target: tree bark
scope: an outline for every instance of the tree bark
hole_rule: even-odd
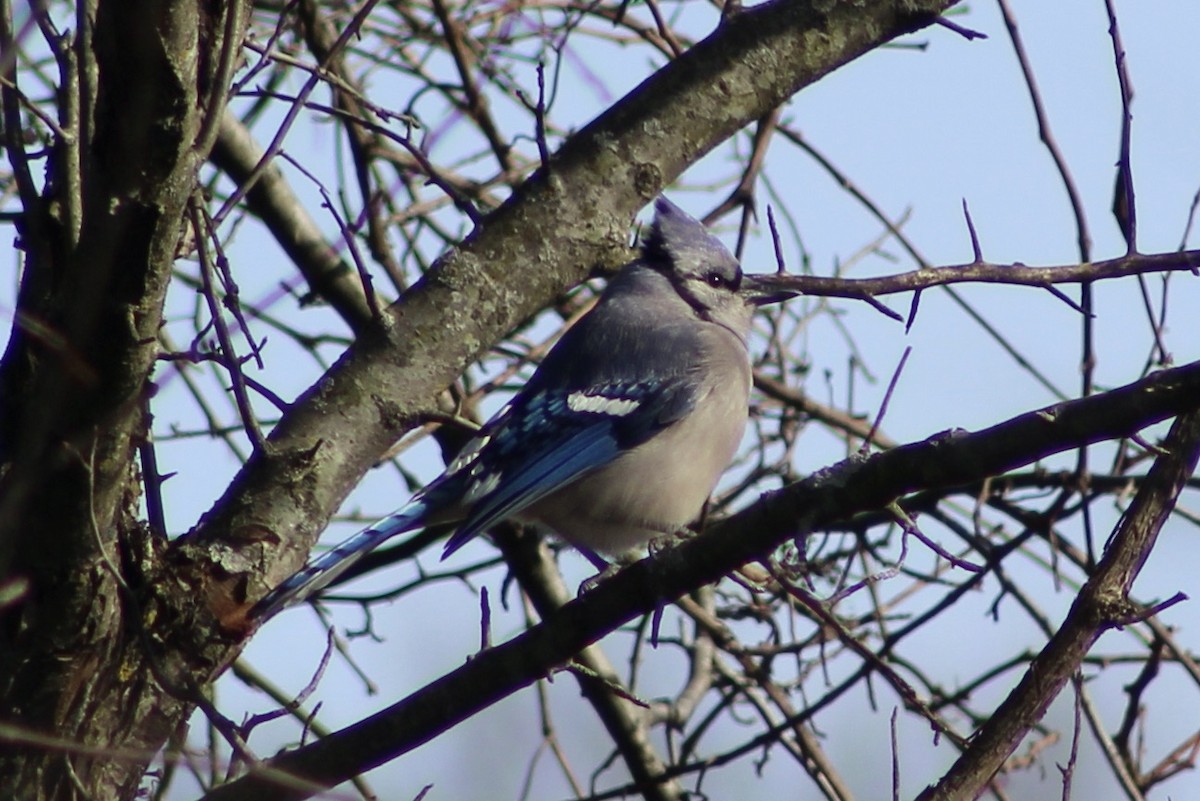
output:
[[[213,145],[248,17],[244,4],[95,0],[81,8],[60,54],[62,126],[71,136],[56,143],[39,189],[20,139],[22,106],[12,89],[2,89],[7,149],[21,192],[26,273],[19,297],[18,326],[0,365],[0,576],[27,591],[0,621],[0,788],[19,799],[132,798],[148,762],[200,701],[203,690],[236,655],[248,634],[238,617],[250,601],[299,565],[329,516],[365,471],[468,363],[552,297],[599,265],[620,262],[631,215],[697,158],[819,77],[890,39],[929,24],[952,0],[814,4],[779,0],[728,17],[714,34],[666,67],[574,137],[522,189],[350,350],[320,383],[298,400],[193,535],[169,546],[138,519],[138,446],[149,430],[148,406],[163,300],[200,167]]]
[[[4,105],[9,158],[30,177],[22,183],[21,245],[27,255],[16,326],[0,368],[0,439],[4,443],[0,491],[0,575],[27,588],[23,598],[0,621],[0,715],[15,740],[51,737],[58,747],[6,745],[0,752],[0,787],[7,798],[132,798],[148,760],[193,705],[184,693],[166,691],[155,673],[151,622],[138,618],[138,585],[156,544],[139,518],[138,446],[149,430],[146,408],[165,292],[181,240],[183,215],[212,142],[247,22],[246,5],[110,0],[80,6],[71,38],[60,43],[61,123],[68,133],[49,154],[44,185],[38,189],[22,148],[16,94],[6,91]]]

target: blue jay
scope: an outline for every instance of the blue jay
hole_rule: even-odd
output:
[[[594,309],[567,331],[519,393],[479,431],[444,472],[393,514],[313,560],[257,603],[250,616],[262,619],[321,590],[365,554],[397,534],[436,524],[459,524],[444,547],[443,558],[491,526],[510,517],[543,525],[581,549],[617,554],[663,534],[673,534],[696,518],[737,449],[747,421],[751,368],[746,342],[755,308],[796,294],[773,286],[767,277],[744,275],[735,257],[696,220],[662,197],[655,203],[655,219],[640,256],[612,278]]]

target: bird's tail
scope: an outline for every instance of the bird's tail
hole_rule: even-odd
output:
[[[416,498],[396,512],[352,536],[322,555],[312,560],[303,568],[288,578],[260,600],[251,610],[248,617],[257,621],[263,621],[289,606],[303,602],[333,582],[362,557],[395,535],[418,528],[425,524],[429,506],[423,498]]]

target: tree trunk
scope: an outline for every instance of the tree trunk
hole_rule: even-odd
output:
[[[0,574],[24,594],[0,622],[0,717],[17,746],[1,749],[0,782],[6,798],[132,798],[150,752],[156,752],[193,703],[183,678],[164,695],[163,679],[175,673],[160,655],[162,622],[149,619],[140,583],[155,542],[139,519],[139,446],[149,429],[146,407],[165,292],[184,229],[184,214],[217,128],[248,16],[242,3],[147,2],[138,0],[81,3],[68,36],[59,40],[60,125],[66,133],[48,154],[43,186],[21,136],[21,110],[15,90],[4,89],[5,145],[18,175],[23,209],[20,246],[27,254],[18,323],[0,368],[0,436],[3,444],[0,486]],[[5,53],[13,31],[5,30]]]
[[[625,252],[626,227],[633,212],[693,161],[808,83],[899,34],[924,26],[954,0],[881,3],[865,10],[857,4],[812,4],[780,0],[728,17],[715,34],[568,141],[552,161],[554,173],[540,172],[406,301],[390,323],[364,334],[315,389],[295,403],[196,532],[167,549],[164,533],[139,520],[139,489],[159,479],[141,474],[138,452],[149,431],[148,402],[164,298],[174,259],[208,237],[195,177],[213,145],[247,23],[248,6],[239,0],[92,0],[81,3],[69,36],[58,40],[60,135],[40,164],[22,135],[23,99],[10,82],[1,88],[5,143],[23,209],[20,244],[26,255],[16,328],[0,366],[0,599],[20,591],[0,612],[0,795],[22,799],[133,798],[148,763],[197,704],[248,635],[236,625],[250,582],[257,592],[293,569],[355,480],[459,369],[605,255]],[[0,0],[0,53],[14,45],[9,0]],[[488,313],[464,315],[446,311],[484,298]],[[537,264],[517,287],[511,280],[511,264]]]

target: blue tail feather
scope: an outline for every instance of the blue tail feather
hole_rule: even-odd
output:
[[[357,533],[310,562],[303,568],[285,580],[257,603],[249,613],[249,617],[258,620],[265,620],[288,606],[303,602],[326,587],[344,573],[363,556],[394,536],[421,527],[429,511],[429,506],[422,497],[418,497],[392,515]]]

